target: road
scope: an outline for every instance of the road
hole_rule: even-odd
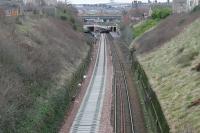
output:
[[[104,97],[105,93],[106,84],[107,68],[107,58],[105,34],[101,34],[99,43],[99,47],[95,65],[93,73],[85,95],[83,99],[80,107],[72,125],[70,131],[70,133],[94,133],[98,132],[100,125],[101,114],[102,110]]]

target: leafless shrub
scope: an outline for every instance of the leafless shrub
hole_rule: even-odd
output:
[[[26,118],[26,114],[30,111],[38,98],[43,97],[49,97],[54,94],[57,94],[56,89],[51,85],[58,84],[60,86],[59,82],[61,79],[61,75],[69,76],[78,66],[86,54],[88,47],[84,42],[83,37],[81,34],[74,31],[70,23],[67,23],[60,20],[56,20],[52,18],[44,18],[40,19],[32,17],[27,17],[24,23],[18,23],[15,19],[7,20],[6,19],[0,20],[0,129],[4,132],[15,132],[17,128],[17,124],[22,121]],[[23,26],[28,29],[28,34],[19,32],[17,26]],[[27,23],[32,26],[26,26]],[[64,71],[66,73],[60,73]]]

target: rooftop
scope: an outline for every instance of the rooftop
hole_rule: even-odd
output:
[[[15,8],[19,7],[17,3],[6,1],[0,1],[0,8],[2,9],[6,9]]]

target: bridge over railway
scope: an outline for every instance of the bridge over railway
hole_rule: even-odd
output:
[[[120,15],[81,15],[80,17],[82,18],[83,22],[87,22],[92,20],[96,21],[94,20],[98,20],[102,22],[111,22],[115,21],[116,22],[120,22],[122,20],[122,16]]]
[[[94,32],[99,32],[103,31],[114,32],[118,32],[119,30],[119,28],[117,24],[111,25],[100,25],[96,24],[98,25],[94,24],[87,24],[89,25],[84,25],[83,28],[85,32],[89,32],[87,31]]]

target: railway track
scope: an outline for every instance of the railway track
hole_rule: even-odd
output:
[[[106,45],[105,34],[102,34],[98,43],[99,43],[99,46],[98,53],[94,69],[90,82],[85,95],[81,103],[81,105],[75,118],[71,128],[70,131],[70,133],[97,133],[99,129],[101,116],[102,109],[104,96],[105,94],[106,81],[107,69],[107,54],[106,49],[107,51]]]
[[[133,117],[132,113],[130,100],[129,96],[129,92],[127,86],[127,81],[126,79],[124,67],[121,61],[120,60],[116,47],[108,37],[107,38],[107,39],[110,45],[112,54],[112,58],[114,69],[114,102],[115,100],[114,109],[114,132],[117,133],[135,133],[134,128]]]
[[[110,43],[110,46],[112,54],[112,59],[114,67],[114,102],[115,100],[114,108],[115,106],[114,113],[114,132],[117,133],[135,133],[134,130],[133,118],[132,113],[131,106],[127,84],[124,67],[119,58],[117,51],[115,47],[110,40],[107,35],[103,34],[102,33],[99,42],[99,47],[96,61],[94,69],[91,80],[88,87],[85,95],[81,103],[81,105],[70,129],[70,133],[96,133],[99,131],[101,116],[103,101],[105,93],[107,69],[107,43]]]

